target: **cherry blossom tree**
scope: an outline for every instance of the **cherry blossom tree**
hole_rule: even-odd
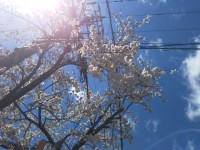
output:
[[[83,21],[76,17],[69,16],[65,15],[64,6],[67,7],[64,2],[60,4],[59,11],[51,14],[45,14],[45,16],[35,15],[36,20],[29,21],[24,15],[20,15],[5,8],[7,12],[26,21],[30,26],[28,30],[34,29],[39,30],[39,37],[33,40],[23,47],[13,49],[15,50],[1,49],[0,60],[0,73],[1,77],[0,84],[1,89],[0,92],[0,147],[17,150],[26,149],[37,148],[39,141],[45,141],[45,148],[54,150],[64,149],[68,150],[87,149],[123,149],[123,139],[133,140],[132,129],[130,117],[134,123],[135,116],[132,107],[134,105],[141,105],[147,110],[152,111],[149,102],[156,96],[161,97],[161,88],[157,80],[165,73],[157,67],[153,67],[152,62],[144,63],[138,58],[139,42],[141,38],[135,34],[135,29],[149,21],[149,16],[140,22],[133,22],[130,16],[122,21],[119,15],[114,16],[117,22],[116,26],[118,30],[115,41],[110,40],[96,31],[95,25],[91,24],[90,29],[89,38],[85,38],[82,34],[81,26]],[[74,4],[67,6],[71,9],[77,8],[76,13],[80,5],[74,1]],[[20,36],[14,39],[18,41],[23,41],[24,37]],[[96,90],[94,86],[103,86],[101,90]],[[92,16],[88,14],[87,19]],[[96,80],[96,85],[93,81]]]

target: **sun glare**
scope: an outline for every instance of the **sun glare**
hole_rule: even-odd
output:
[[[5,3],[20,11],[20,12],[29,14],[30,13],[40,11],[40,12],[47,11],[52,11],[58,6],[59,2],[59,0],[4,0],[4,4]]]

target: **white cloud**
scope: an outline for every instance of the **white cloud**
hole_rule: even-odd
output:
[[[137,130],[136,129],[137,123],[136,119],[133,119],[126,115],[125,114],[125,119],[126,117],[131,126],[133,131]]]
[[[139,0],[140,3],[145,4],[149,4],[151,7],[153,5],[151,1],[149,0]]]
[[[187,145],[186,150],[195,150],[195,147],[193,141],[190,141],[190,139],[187,143]]]
[[[81,90],[83,91],[77,91],[75,87],[71,87],[70,92],[70,93],[74,93],[73,94],[78,96],[79,98],[82,97],[84,101],[85,100],[87,99],[87,95],[85,91]]]
[[[173,141],[173,143],[172,150],[197,150],[195,145],[194,145],[193,141],[189,140],[187,141],[187,145],[182,146],[178,143],[175,141]]]
[[[173,14],[172,16],[177,19],[180,19],[186,15],[184,14]]]
[[[160,47],[163,45],[163,40],[160,38],[155,39],[157,40],[153,40],[148,43],[152,43],[147,46],[151,46]],[[160,50],[161,50],[161,49],[160,48]]]
[[[157,2],[165,4],[166,2],[167,4],[167,0],[160,0]]]
[[[153,6],[157,5],[158,6],[160,4],[165,4],[169,1],[167,0],[158,0],[156,3],[155,1],[153,2],[150,0],[139,0],[139,2],[143,4],[147,4],[151,6],[155,5]]]
[[[155,134],[157,131],[159,123],[159,120],[155,119],[151,119],[147,121],[146,122],[146,128],[151,131],[153,131]]]
[[[149,46],[162,46],[163,42],[164,41],[160,38],[158,38],[154,41],[150,41],[151,45],[150,43]]]
[[[130,119],[128,119],[128,121],[130,124],[134,132],[136,129],[136,123]]]
[[[157,5],[164,4],[165,4],[169,1],[167,0],[158,0]]]
[[[149,0],[140,0],[138,1],[144,4],[149,2]]]
[[[172,14],[172,18],[173,17],[178,20],[183,18],[186,14],[184,13],[185,11],[183,8],[179,9],[180,8],[173,9],[175,8],[171,8],[170,11],[171,12],[184,12],[180,14]]]
[[[183,72],[185,77],[186,77],[188,84],[188,85],[191,90],[189,97],[187,98],[188,102],[188,104],[187,108],[186,113],[188,117],[191,121],[196,121],[194,120],[200,119],[200,51],[198,51],[194,54],[196,55],[191,55],[186,58],[183,62]],[[195,38],[195,42],[200,42],[200,36]]]

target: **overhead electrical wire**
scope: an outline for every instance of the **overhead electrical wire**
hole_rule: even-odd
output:
[[[156,13],[142,14],[136,14],[132,16],[144,16],[148,15],[152,16],[156,16],[171,15],[179,15],[192,14],[196,14],[200,13],[200,11],[199,10],[195,11],[189,11],[175,12],[168,12]]]
[[[110,0],[109,3],[118,3],[121,2],[119,3],[124,2],[138,2],[138,0]],[[100,3],[105,4],[107,2],[103,1],[93,1],[91,2],[86,2],[89,3]]]
[[[137,30],[134,32],[165,32],[180,31],[195,31],[200,30],[200,28],[177,28],[173,29],[156,29],[142,30]],[[13,32],[22,30],[26,30],[28,28],[18,28],[20,29],[16,29],[4,30],[0,30],[0,32]],[[115,33],[120,33],[118,32],[112,32]]]
[[[200,28],[176,28],[174,29],[155,29],[143,30],[139,30],[135,32],[165,32],[178,31],[189,31],[200,30]]]
[[[154,42],[144,43],[144,42],[140,44],[144,45],[148,45],[153,46],[153,45],[166,46],[190,46],[191,45],[196,46],[200,46],[200,43],[199,42],[195,43],[197,42],[187,43],[164,43]]]
[[[200,28],[175,28],[173,29],[156,29],[142,30],[137,30],[134,32],[166,32],[181,31],[197,31],[198,30],[199,32]],[[120,33],[118,31],[114,31],[115,35],[116,34]]]
[[[143,50],[161,50],[172,51],[176,50],[181,51],[189,51],[194,50],[192,51],[200,50],[200,48],[192,47],[184,48],[186,47],[162,47],[156,46],[158,47],[146,46],[140,46],[140,48],[138,49]]]
[[[188,11],[174,12],[169,12],[155,13],[140,14],[134,14],[131,16],[144,16],[148,15],[152,16],[156,16],[171,15],[179,15],[194,14],[199,14],[200,12],[199,10],[195,10],[197,11]],[[121,17],[127,17],[130,15],[121,15]],[[104,16],[104,18],[108,18],[108,16]]]
[[[145,50],[143,49],[148,50],[168,50],[166,51],[173,50],[180,50],[184,51],[193,50],[200,50],[200,43],[156,43],[151,42],[147,43],[141,43],[140,45],[140,49]]]
[[[151,42],[153,43],[141,43],[140,48],[142,50],[162,50],[167,51],[178,50],[187,51],[196,50],[200,50],[200,43],[155,43]],[[191,31],[200,30],[200,28],[178,28],[174,29],[154,29],[146,30],[134,31],[137,32],[164,32],[181,31]],[[199,10],[193,11],[170,12],[154,13],[149,13],[149,15],[154,16],[172,15],[177,15],[194,14],[199,14],[200,12]],[[146,14],[136,14],[132,16],[146,16]],[[109,13],[109,17],[103,17],[105,18],[109,18],[110,24],[112,24],[111,17]],[[109,3],[114,2],[124,2],[123,0],[119,1],[115,0],[116,1],[109,1]],[[112,30],[112,36],[114,36],[113,33],[119,33]],[[108,3],[108,0],[105,1],[107,2],[96,2],[99,3]],[[127,0],[130,1],[139,1],[137,0]],[[120,17],[126,17],[129,15],[125,16],[121,15],[123,16]],[[191,47],[192,46],[194,47]]]

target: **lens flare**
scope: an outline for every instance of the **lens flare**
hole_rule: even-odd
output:
[[[59,0],[0,0],[1,1],[2,1],[6,4],[19,11],[23,13],[25,13],[29,14],[34,12],[38,12],[39,10],[39,12],[52,11],[58,6],[59,2]]]

